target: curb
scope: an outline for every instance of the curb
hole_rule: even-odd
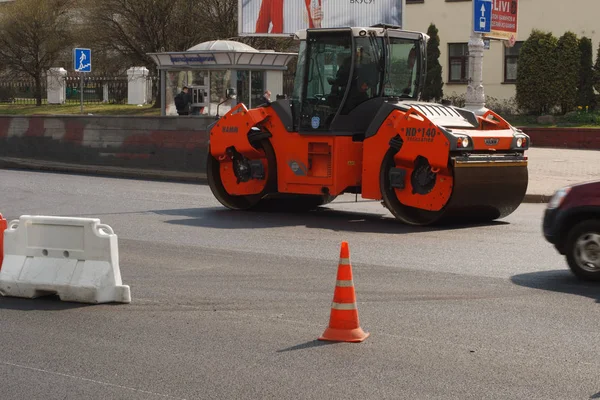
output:
[[[51,172],[71,173],[109,177],[136,179],[142,179],[162,181],[171,181],[193,183],[203,183],[207,182],[207,177],[206,173],[199,173],[162,170],[142,169],[89,165],[80,165],[61,163],[46,161],[36,161],[3,157],[0,157],[0,168],[20,170],[27,170]]]
[[[543,204],[547,203],[551,199],[552,195],[534,194],[526,194],[522,203],[543,203]]]
[[[152,170],[90,165],[79,165],[45,161],[19,159],[4,157],[0,157],[0,168],[20,170],[27,170],[81,174],[133,179],[142,179],[162,181],[179,182],[202,184],[207,183],[207,177],[206,173],[197,173],[162,170]],[[536,203],[543,204],[549,201],[552,195],[538,194],[526,194],[522,202],[531,204]]]

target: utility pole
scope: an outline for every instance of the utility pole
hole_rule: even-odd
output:
[[[491,29],[492,0],[473,0],[473,15],[471,35],[468,43],[469,55],[468,85],[466,96],[465,108],[474,112],[478,115],[482,115],[488,110],[485,107],[485,95],[483,83],[483,58],[484,48],[483,33],[489,33]]]

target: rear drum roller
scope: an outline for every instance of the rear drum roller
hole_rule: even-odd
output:
[[[224,183],[225,176],[220,162],[211,153],[209,148],[207,159],[207,177],[210,189],[217,200],[226,207],[233,210],[249,210],[257,207],[263,198],[270,193],[276,191],[277,179],[276,162],[274,150],[270,142],[265,139],[257,143],[256,148],[264,151],[264,158],[260,160],[266,165],[264,169],[265,174],[264,181],[256,181],[255,185],[263,182],[261,191],[257,194],[245,195],[238,195],[230,194],[227,190]],[[229,165],[233,168],[240,168],[230,160]],[[242,171],[246,166],[242,165]]]

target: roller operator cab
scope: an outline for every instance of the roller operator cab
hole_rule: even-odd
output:
[[[526,192],[528,179],[526,151],[529,145],[529,137],[490,110],[480,117],[464,109],[419,101],[425,80],[427,36],[423,33],[404,31],[387,25],[361,28],[310,29],[297,32],[300,43],[293,94],[290,99],[283,99],[249,110],[241,103],[210,127],[210,143],[207,169],[209,184],[214,195],[224,206],[237,210],[288,205],[298,209],[310,209],[326,203],[343,193],[355,193],[366,199],[380,200],[396,218],[408,224],[427,225],[451,218],[461,221],[490,220],[506,217],[520,205]]]

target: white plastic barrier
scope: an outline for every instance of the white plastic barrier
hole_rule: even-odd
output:
[[[118,241],[111,227],[100,223],[100,219],[36,216],[21,216],[19,220],[11,221],[5,233],[5,255],[0,275],[0,294],[5,296],[33,298],[57,293],[61,300],[85,303],[107,303],[112,302],[131,303],[130,287],[122,284],[119,264]]]

